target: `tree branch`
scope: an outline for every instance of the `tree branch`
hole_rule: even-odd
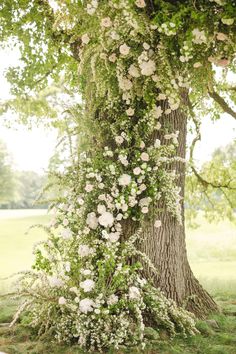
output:
[[[216,91],[208,89],[208,93],[211,98],[217,103],[219,104],[219,105],[223,110],[225,112],[232,116],[235,120],[236,118],[236,113],[228,104]]]

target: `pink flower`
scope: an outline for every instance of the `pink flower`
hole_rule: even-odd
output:
[[[146,4],[144,0],[136,0],[135,4],[136,4],[137,7],[142,8],[146,7]]]

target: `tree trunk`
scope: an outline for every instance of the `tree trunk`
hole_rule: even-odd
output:
[[[152,277],[154,285],[160,288],[168,298],[175,300],[178,304],[184,306],[198,317],[202,318],[210,312],[217,311],[217,305],[208,293],[202,287],[194,276],[188,262],[185,239],[184,197],[185,173],[185,164],[182,162],[176,162],[170,167],[176,170],[178,176],[177,181],[178,186],[180,186],[182,199],[181,203],[182,219],[182,224],[179,224],[177,220],[166,211],[159,215],[154,210],[150,220],[146,222],[143,228],[144,240],[140,246],[141,250],[148,255],[150,259],[158,271],[158,275],[153,277],[150,269],[144,268],[145,277]],[[185,158],[186,146],[187,119],[186,115],[182,110],[178,109],[163,118],[162,124],[169,124],[172,128],[172,132],[179,130],[179,143],[177,151],[178,156]],[[160,219],[163,225],[159,228],[155,228],[154,223],[156,219]],[[164,202],[160,201],[158,208],[164,208]],[[167,108],[164,101],[163,109]],[[158,136],[161,141],[164,137]]]

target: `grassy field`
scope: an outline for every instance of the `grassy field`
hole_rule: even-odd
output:
[[[216,299],[229,314],[229,316],[219,315],[215,318],[220,328],[214,329],[205,323],[197,324],[203,335],[196,336],[187,340],[179,339],[170,342],[161,338],[149,339],[150,344],[145,350],[145,354],[172,354],[176,353],[191,354],[236,354],[236,317],[232,315],[236,312],[236,232],[234,226],[226,221],[216,224],[209,224],[202,217],[198,220],[200,228],[187,230],[187,246],[190,263],[195,274],[204,286]],[[41,229],[32,229],[27,235],[26,232],[32,224],[46,224],[50,221],[46,211],[32,211],[0,211],[0,278],[5,278],[16,272],[30,268],[33,259],[32,250],[34,243],[46,238]],[[1,323],[5,323],[10,321],[17,304],[12,300],[0,300],[0,352],[4,351],[9,354],[70,354],[83,353],[78,348],[57,346],[42,342],[38,342],[26,328],[19,326],[13,331],[1,326]],[[12,289],[12,279],[0,280],[0,293]],[[119,351],[119,354],[126,353],[139,353],[138,348],[133,351]]]

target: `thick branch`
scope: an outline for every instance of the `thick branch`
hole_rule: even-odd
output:
[[[208,90],[209,95],[215,102],[219,104],[219,105],[223,110],[225,112],[232,116],[235,120],[236,118],[236,113],[228,104],[217,92],[213,90],[213,91]]]

